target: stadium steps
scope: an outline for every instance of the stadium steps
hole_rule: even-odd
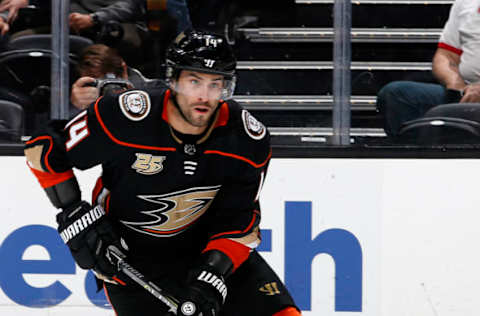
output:
[[[301,128],[306,128],[320,136],[331,134],[331,114],[333,106],[332,85],[334,31],[332,27],[334,0],[295,0],[295,10],[282,15],[263,13],[256,22],[236,29],[236,48],[239,59],[237,68],[240,81],[235,98],[248,109],[256,113],[270,127],[272,134],[280,135],[282,125],[286,133],[301,135]],[[376,109],[376,94],[383,85],[394,80],[409,80],[434,81],[431,72],[431,61],[444,24],[447,19],[452,0],[352,0],[352,61],[351,65],[352,87],[351,105],[352,109],[352,135],[383,136],[383,121]]]
[[[332,42],[334,38],[334,32],[333,28],[314,28],[302,27],[282,28],[239,28],[238,31],[242,33],[249,40],[253,42],[306,42],[310,43],[323,42]],[[390,43],[400,42],[417,43],[437,43],[442,29],[408,29],[404,28],[398,29],[374,28],[352,28],[351,33],[351,39],[352,43],[359,42]]]
[[[239,61],[237,64],[237,70],[293,70],[333,70],[333,61]],[[351,70],[412,70],[427,71],[431,70],[431,62],[359,62],[353,61],[351,64]]]
[[[244,95],[278,95],[279,93],[287,95],[298,95],[333,94],[332,80],[333,62],[327,61],[240,61],[237,67],[237,71],[241,84],[237,90],[237,94]],[[393,80],[415,80],[432,81],[430,62],[407,63],[403,62],[352,62],[351,66],[352,86],[352,93],[360,95],[375,95],[380,87]]]
[[[284,95],[280,96],[270,95],[257,95],[251,96],[241,95],[235,97],[236,100],[250,110],[256,111],[261,110],[284,110],[288,106],[289,110],[300,111],[309,111],[314,110],[327,111],[331,111],[333,106],[333,96],[317,95],[304,95],[300,96]],[[376,96],[352,96],[350,100],[353,111],[375,111]]]

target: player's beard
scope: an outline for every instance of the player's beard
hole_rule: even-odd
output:
[[[208,103],[201,103],[189,105],[186,106],[187,110],[185,112],[178,102],[176,94],[173,97],[173,101],[182,118],[189,124],[196,127],[204,127],[208,125],[212,116],[215,112],[214,106]],[[208,107],[208,112],[203,115],[195,115],[196,109],[195,111],[195,107],[200,105]],[[217,105],[218,107],[218,102]]]
[[[204,113],[203,115],[201,114],[196,114],[195,105],[192,105],[188,106],[188,111],[187,109],[186,113],[182,110],[181,110],[188,123],[196,127],[203,127],[207,126],[209,122],[213,112],[210,105],[205,105],[203,104],[201,105],[208,106],[208,112]]]

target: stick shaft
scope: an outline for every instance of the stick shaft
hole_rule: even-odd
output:
[[[125,261],[125,257],[119,249],[112,245],[108,247],[107,253],[110,260],[113,264],[117,266],[118,270],[123,272],[127,276],[146,290],[151,294],[161,301],[168,307],[170,312],[177,315],[178,305],[178,300],[172,296],[166,293],[160,288],[152,282],[148,280],[143,274],[134,268],[127,262]]]
[[[150,293],[161,301],[169,307],[169,311],[177,315],[178,304],[175,299],[166,294],[162,294],[163,291],[157,286],[153,283],[145,280],[145,278],[140,272],[136,270],[127,263],[121,259],[118,264],[120,270]]]

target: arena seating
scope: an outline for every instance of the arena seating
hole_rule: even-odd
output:
[[[0,100],[0,139],[2,143],[10,141],[14,142],[19,141],[24,132],[24,114],[23,107],[16,103],[9,101],[4,100]]]
[[[289,127],[293,129],[300,127],[316,127],[327,128],[326,133],[331,132],[332,93],[333,45],[333,0],[296,0],[294,5],[280,17],[265,10],[252,23],[236,28],[235,46],[239,57],[239,83],[235,98],[258,115],[270,127]],[[376,109],[376,94],[383,85],[394,80],[434,81],[431,71],[431,61],[443,26],[447,19],[452,0],[352,0],[352,60],[351,67],[352,89],[351,103],[352,107],[352,134],[383,136],[382,119]]]
[[[50,86],[51,58],[52,54],[51,47],[51,35],[38,34],[36,35],[28,35],[17,38],[9,42],[8,50],[0,52],[0,101],[4,100],[14,102],[22,106],[24,114],[24,132],[29,136],[34,129],[37,121],[41,121],[48,118],[48,112],[50,108]],[[72,83],[75,75],[73,70],[77,60],[78,53],[85,47],[93,43],[91,40],[71,34],[69,43],[70,47],[69,62],[71,67],[70,80]]]
[[[221,29],[227,33],[238,57],[238,83],[235,98],[264,122],[273,131],[286,128],[295,133],[301,128],[310,128],[325,134],[331,134],[333,95],[332,83],[333,61],[333,0],[302,0],[262,1],[245,0],[237,1],[236,8],[225,8],[224,12],[219,12]],[[391,81],[402,80],[434,81],[431,71],[431,61],[442,27],[447,19],[452,0],[352,0],[352,56],[351,71],[352,93],[351,99],[352,113],[352,135],[384,136],[382,118],[376,108],[376,94],[382,86]],[[27,45],[33,45],[31,40],[20,40],[10,42],[17,53],[5,52],[0,55],[1,85],[10,91],[17,91],[30,98],[37,87],[48,87],[49,76],[31,76],[31,69],[43,74],[49,72],[48,50],[40,50],[41,54],[30,54]],[[79,41],[69,45],[75,50],[86,43]],[[260,2],[265,8],[256,8]],[[225,1],[226,5],[236,1]],[[49,38],[43,44],[49,45]],[[31,125],[27,121],[26,130]],[[17,99],[6,98],[12,102]]]

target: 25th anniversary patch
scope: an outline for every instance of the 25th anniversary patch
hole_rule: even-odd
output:
[[[146,92],[138,90],[130,91],[124,93],[119,96],[119,103],[121,110],[125,116],[131,120],[135,121],[139,121],[145,118],[150,113],[151,104],[149,96]]]
[[[242,118],[244,125],[245,130],[250,137],[256,140],[262,139],[265,135],[266,134],[266,130],[265,126],[249,113],[247,110],[243,110],[242,113]]]

